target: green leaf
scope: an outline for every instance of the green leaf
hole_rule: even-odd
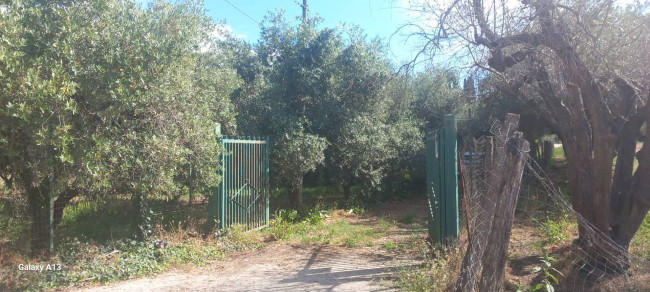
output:
[[[555,276],[550,273],[547,273],[547,277],[552,279],[556,284],[559,284],[558,280]]]

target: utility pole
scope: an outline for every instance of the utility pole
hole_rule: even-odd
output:
[[[306,23],[308,20],[308,13],[309,9],[308,4],[308,0],[303,0],[303,4],[301,5],[302,9],[302,15],[303,23]]]

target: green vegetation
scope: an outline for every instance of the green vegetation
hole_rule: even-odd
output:
[[[371,246],[375,244],[375,240],[385,235],[394,225],[384,220],[380,220],[380,224],[376,226],[370,226],[366,224],[352,224],[343,218],[346,216],[358,216],[338,210],[331,215],[324,211],[313,211],[302,216],[295,210],[286,211],[282,209],[276,213],[275,218],[270,227],[266,230],[273,238],[287,242],[297,242],[305,244],[318,243],[324,243],[349,247],[366,246]]]
[[[34,264],[44,264],[61,263],[51,270],[46,270],[41,273],[21,273],[15,269],[7,269],[2,273],[7,277],[8,287],[38,291],[37,290],[65,287],[72,285],[82,285],[93,282],[106,283],[138,277],[148,276],[155,273],[160,273],[172,265],[183,264],[191,264],[197,266],[205,265],[207,261],[221,258],[225,255],[223,250],[213,245],[205,245],[191,240],[180,242],[163,249],[153,249],[153,242],[139,242],[124,240],[114,242],[108,246],[89,244],[84,244],[74,238],[74,240],[60,245],[59,250],[62,256],[56,256],[45,262],[34,262]]]
[[[382,245],[382,248],[388,250],[392,250],[397,249],[397,245],[393,242],[387,242]]]
[[[542,276],[542,281],[534,286],[533,288],[526,291],[542,291],[551,292],[555,291],[553,284],[559,284],[557,274],[561,275],[563,274],[552,266],[554,261],[556,261],[553,257],[549,256],[546,250],[542,249],[543,255],[539,258],[541,262],[542,266],[537,266],[532,269],[532,273],[540,273]]]
[[[630,252],[646,260],[650,260],[650,216],[646,216],[638,231],[631,242],[630,247]]]
[[[431,248],[420,243],[415,235],[406,242],[377,242],[398,226],[419,227],[415,211],[403,212],[393,220],[382,218],[372,224],[368,204],[385,199],[400,199],[425,193],[424,133],[440,127],[443,115],[455,112],[461,119],[459,130],[463,138],[488,134],[489,119],[509,111],[522,114],[521,128],[534,145],[532,156],[542,164],[567,199],[582,198],[574,208],[617,242],[629,242],[632,254],[650,260],[650,217],[646,217],[648,206],[637,201],[645,196],[650,175],[643,155],[634,156],[645,136],[645,112],[639,104],[647,103],[647,74],[643,72],[648,32],[646,6],[613,7],[606,2],[580,1],[562,6],[547,1],[554,12],[530,13],[535,25],[502,26],[501,31],[534,35],[548,22],[554,38],[531,38],[540,43],[502,42],[512,35],[499,36],[487,26],[478,2],[445,9],[443,36],[433,36],[428,46],[459,32],[470,44],[477,60],[487,60],[492,73],[471,72],[461,85],[457,72],[430,64],[418,71],[404,70],[391,62],[386,41],[368,38],[361,28],[350,26],[323,27],[322,18],[292,21],[281,12],[269,13],[261,25],[261,40],[252,44],[221,31],[224,25],[207,17],[200,1],[152,1],[146,5],[131,0],[94,0],[84,1],[0,0],[0,274],[0,290],[61,288],[72,284],[103,283],[149,275],[179,264],[202,265],[231,251],[260,248],[264,236],[285,242],[331,244],[350,248],[373,246],[392,251],[417,248],[429,252],[424,265],[400,272],[398,285],[405,290],[447,290],[462,259],[462,244]],[[215,231],[207,218],[207,195],[219,182],[220,135],[270,135],[273,200],[288,200],[291,206],[279,206],[271,225],[260,232],[245,232],[244,225]],[[518,212],[531,231],[528,249],[565,246],[583,229],[546,203],[538,189]],[[544,252],[538,272],[543,280],[531,290],[552,290],[558,279],[551,264],[554,258]],[[17,273],[15,264],[61,262],[66,269],[33,274]],[[565,147],[549,147],[555,134],[564,137]],[[168,248],[153,249],[155,238],[170,241]],[[621,35],[630,36],[624,47],[619,45]],[[194,201],[187,202],[190,187],[195,192]],[[534,12],[546,5],[523,7]],[[535,215],[537,226],[527,225]],[[49,253],[50,233],[54,248]],[[444,23],[464,19],[464,23]]]
[[[218,182],[216,159],[220,150],[214,130],[218,123],[226,127],[234,127],[234,114],[228,95],[241,84],[234,70],[226,65],[220,66],[225,57],[213,46],[200,53],[198,47],[214,45],[208,34],[216,26],[195,2],[184,2],[177,5],[159,1],[146,8],[134,2],[121,0],[59,3],[26,0],[3,2],[3,11],[0,15],[0,79],[3,89],[0,93],[0,175],[13,196],[20,195],[26,199],[33,237],[31,248],[34,255],[41,254],[47,247],[48,194],[52,194],[55,201],[54,228],[59,226],[68,204],[81,198],[110,199],[120,195],[129,196],[134,214],[132,236],[143,239],[150,234],[147,200],[151,197],[161,198],[175,196],[187,187],[190,165],[195,169],[194,181],[198,188],[205,188]]]
[[[546,221],[541,223],[539,228],[545,239],[544,245],[553,245],[564,241],[568,239],[567,233],[571,228],[576,229],[578,225],[569,223],[568,220],[563,220],[557,221],[550,219]]]
[[[176,205],[163,201],[150,201],[153,230],[149,240],[137,241],[130,239],[133,221],[129,216],[130,199],[124,198],[116,198],[111,202],[74,202],[65,211],[64,218],[57,230],[54,254],[49,258],[31,258],[21,246],[30,241],[28,237],[20,236],[28,227],[21,221],[10,219],[1,221],[0,238],[19,238],[9,243],[0,245],[0,272],[5,275],[0,283],[0,290],[39,290],[66,287],[71,285],[82,286],[94,283],[106,283],[150,275],[161,272],[172,266],[184,265],[201,266],[212,260],[223,258],[230,251],[262,248],[263,244],[255,233],[246,233],[242,226],[234,226],[224,234],[218,237],[211,236],[201,237],[203,223],[207,217],[206,205],[197,204],[192,219],[188,220],[189,209],[179,209]],[[17,265],[27,263],[36,264],[60,264],[61,269],[46,270],[42,273],[25,273],[18,270]],[[20,204],[4,198],[0,202],[0,214],[7,215],[7,210],[17,210],[16,206],[7,209],[8,204]],[[168,247],[158,249],[154,248],[155,240],[164,240],[168,242]]]
[[[405,291],[448,291],[454,284],[459,270],[462,264],[464,255],[464,251],[460,243],[456,243],[446,246],[420,246],[425,252],[426,258],[424,262],[421,266],[406,268],[399,271],[397,276],[398,278],[396,283],[399,288]]]

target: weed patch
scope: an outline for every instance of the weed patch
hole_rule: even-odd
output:
[[[321,243],[337,245],[349,247],[368,246],[372,246],[375,240],[385,234],[394,224],[384,220],[380,219],[378,224],[371,226],[363,224],[353,224],[341,217],[344,216],[358,219],[363,216],[341,210],[332,211],[332,216],[323,211],[313,211],[302,217],[302,220],[296,220],[300,217],[296,211],[287,211],[281,210],[276,213],[276,216],[267,232],[275,239],[290,242],[299,242],[304,244]]]
[[[98,245],[91,243],[83,243],[76,238],[66,244],[62,244],[57,250],[57,255],[47,261],[30,262],[36,265],[53,265],[52,269],[40,272],[20,271],[17,267],[20,263],[13,263],[3,264],[2,273],[8,276],[4,285],[9,289],[33,291],[71,286],[84,286],[94,282],[102,284],[160,273],[172,265],[180,264],[205,265],[207,261],[222,258],[225,252],[216,246],[203,244],[197,240],[189,240],[169,245],[165,248],[155,249],[152,242],[137,242],[129,240],[120,240],[108,245]]]
[[[463,261],[464,252],[459,243],[455,243],[448,246],[437,246],[433,247],[433,252],[429,253],[423,264],[416,267],[412,267],[403,269],[398,272],[397,277],[398,278],[396,283],[399,288],[406,291],[449,291],[453,286],[455,281],[458,276],[457,274]]]
[[[644,258],[646,260],[650,260],[650,216],[646,215],[644,220],[639,229],[633,238],[630,245],[630,251],[637,256]]]

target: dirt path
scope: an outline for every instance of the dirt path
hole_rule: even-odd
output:
[[[391,282],[386,279],[396,267],[417,264],[413,258],[400,258],[395,255],[387,255],[372,249],[351,249],[325,245],[303,247],[280,244],[274,244],[261,250],[229,256],[224,260],[215,262],[211,265],[192,271],[170,271],[152,278],[132,280],[108,286],[91,288],[84,291],[251,291],[390,291]]]
[[[278,291],[391,291],[395,290],[389,277],[399,268],[419,264],[423,261],[413,253],[398,249],[394,250],[383,250],[378,243],[370,247],[349,248],[325,244],[305,245],[296,245],[274,242],[259,250],[229,254],[225,259],[213,262],[203,267],[186,270],[173,270],[148,278],[131,280],[107,286],[96,287],[83,290],[96,292],[103,291]],[[412,235],[406,228],[391,233],[378,241],[400,242]],[[404,210],[399,206],[387,206],[389,210]]]

